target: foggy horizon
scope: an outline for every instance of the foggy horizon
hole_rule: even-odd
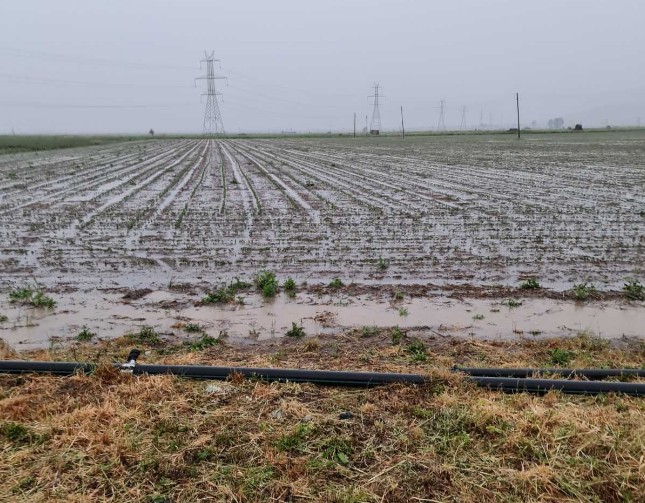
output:
[[[373,84],[379,82],[385,99],[381,105],[383,131],[400,129],[400,106],[404,108],[406,130],[437,129],[440,100],[445,100],[445,128],[459,130],[465,106],[466,129],[513,127],[515,119],[515,92],[520,92],[522,127],[547,128],[547,120],[562,116],[565,128],[581,122],[585,127],[637,126],[645,115],[645,69],[641,64],[645,35],[640,25],[645,17],[645,4],[634,0],[521,3],[507,1],[481,2],[367,1],[311,3],[284,1],[269,3],[254,1],[218,5],[204,1],[171,2],[154,0],[98,2],[29,0],[0,6],[0,15],[6,22],[0,36],[0,134],[65,134],[146,133],[151,127],[157,134],[202,133],[205,81],[194,80],[205,73],[204,51],[213,51],[222,64],[217,73],[229,79],[216,81],[225,132],[349,132],[356,112],[358,132],[365,128],[365,115],[371,120]]]

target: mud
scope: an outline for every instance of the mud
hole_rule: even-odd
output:
[[[330,331],[363,324],[447,327],[474,336],[505,336],[514,322],[518,332],[563,333],[562,326],[616,336],[637,331],[639,316],[617,320],[613,310],[641,313],[638,307],[621,303],[621,288],[628,278],[645,282],[645,134],[636,132],[594,136],[542,135],[519,142],[502,137],[460,137],[248,140],[161,140],[38,153],[0,156],[0,299],[5,299],[10,289],[36,283],[60,300],[56,314],[22,311],[3,303],[0,312],[11,319],[0,327],[0,333],[17,341],[44,341],[51,337],[68,337],[81,325],[94,323],[96,330],[111,338],[143,321],[168,332],[177,315],[202,319],[212,333],[226,330],[238,338],[279,336],[290,323],[301,319],[308,332]],[[249,278],[262,269],[274,270],[282,281],[291,275],[299,285],[307,283],[297,301],[271,308],[250,297],[247,306],[210,310],[193,304],[203,292],[236,277]],[[470,310],[491,311],[489,306],[521,295],[526,304],[507,313],[504,320],[493,311],[479,323],[470,323]],[[590,282],[600,291],[599,300],[582,307],[572,302],[572,285]],[[399,291],[409,299],[408,316],[399,316],[397,308],[383,308]],[[331,318],[318,322],[323,299],[344,299]],[[536,328],[526,320],[555,305],[545,329]],[[535,276],[545,289],[518,291],[521,280]],[[337,277],[348,285],[339,293],[324,286]],[[435,323],[418,312],[438,314],[445,309],[447,320]],[[168,295],[153,303],[154,295]]]
[[[416,297],[395,301],[390,298],[362,295],[357,297],[345,294],[299,293],[294,299],[283,294],[270,301],[252,293],[243,296],[243,304],[201,305],[201,296],[168,291],[138,292],[126,299],[121,293],[74,292],[57,298],[58,304],[54,310],[37,309],[0,302],[0,309],[10,319],[0,325],[0,337],[16,347],[42,347],[57,341],[72,341],[85,325],[100,338],[111,338],[138,331],[143,326],[151,326],[164,337],[172,339],[190,338],[182,327],[187,324],[198,324],[204,332],[214,337],[226,336],[239,342],[248,343],[284,337],[293,322],[304,327],[307,336],[328,335],[355,329],[369,334],[374,328],[398,327],[415,335],[496,339],[575,336],[581,333],[611,339],[643,337],[642,328],[645,324],[645,306],[616,300],[579,304],[568,301],[540,298],[524,298],[518,307],[509,307],[506,299],[473,299],[463,300],[445,297]]]

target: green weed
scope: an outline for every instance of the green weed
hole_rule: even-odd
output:
[[[403,331],[397,326],[391,330],[391,341],[393,345],[395,345],[400,344],[405,337],[405,335]]]
[[[309,424],[303,423],[296,426],[291,433],[283,435],[276,441],[276,446],[280,451],[299,452],[304,452],[306,447],[306,440],[313,431],[313,427]]]
[[[294,322],[292,322],[292,327],[286,332],[286,336],[290,337],[299,338],[303,337],[306,335],[303,326],[298,324]]]
[[[278,280],[277,280],[274,272],[267,270],[263,270],[255,276],[254,281],[256,288],[261,292],[264,297],[268,298],[273,297],[276,295],[278,288]]]
[[[624,285],[623,290],[623,294],[627,299],[632,300],[645,300],[645,287],[637,280],[628,280]]]
[[[344,285],[344,284],[340,278],[334,278],[329,284],[328,286],[331,288],[336,289],[342,288]]]
[[[378,327],[374,326],[364,326],[361,333],[362,337],[370,337],[374,336],[378,334]]]
[[[41,289],[34,290],[28,287],[19,289],[9,292],[9,299],[10,303],[19,303],[32,306],[33,307],[52,309],[56,306],[56,301],[54,301],[52,297],[47,296]]]
[[[530,277],[532,278],[528,278],[521,283],[520,286],[521,289],[537,289],[541,288],[541,287],[537,279],[538,278]]]
[[[589,298],[595,298],[598,296],[598,292],[594,286],[585,282],[586,283],[575,284],[572,290],[574,297],[577,301],[583,301]]]
[[[208,304],[221,304],[233,302],[240,291],[249,289],[252,284],[236,278],[230,284],[207,294],[202,300],[203,303]],[[244,303],[240,302],[238,297],[238,303]]]
[[[287,292],[290,297],[294,297],[296,292],[296,283],[293,279],[293,278],[289,277],[284,281],[283,286],[284,290]]]
[[[202,326],[196,323],[188,323],[183,326],[183,330],[188,333],[199,333],[203,331],[203,330]]]
[[[92,339],[96,334],[90,331],[90,329],[86,326],[88,325],[83,325],[82,329],[76,336],[76,340],[81,341],[88,341]]]
[[[209,347],[215,346],[221,342],[213,337],[206,334],[202,334],[200,338],[195,341],[188,343],[188,345],[191,351],[201,351]]]
[[[160,340],[158,334],[152,326],[145,325],[140,328],[139,332],[135,333],[131,333],[126,335],[127,338],[135,342],[153,344],[157,344]]]
[[[558,348],[549,351],[549,364],[556,365],[565,366],[569,364],[575,355],[575,352],[565,350]]]
[[[377,268],[382,271],[384,271],[388,269],[390,265],[390,261],[389,259],[379,258],[377,264]]]
[[[405,351],[410,354],[412,362],[423,362],[427,360],[426,348],[424,343],[418,339],[411,342],[405,347]]]

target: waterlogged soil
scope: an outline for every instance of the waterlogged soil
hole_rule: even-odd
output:
[[[521,143],[509,136],[415,137],[405,138],[230,140],[162,140],[0,156],[0,289],[34,277],[45,286],[162,288],[172,282],[225,281],[267,268],[302,281],[341,279],[361,284],[393,284],[498,285],[515,286],[524,278],[535,275],[545,287],[565,292],[575,283],[592,282],[601,290],[618,290],[627,278],[644,279],[645,213],[645,132],[527,136]]]
[[[504,135],[444,137],[239,140],[155,140],[46,152],[0,155],[0,315],[9,318],[0,324],[0,337],[15,343],[42,345],[52,338],[72,338],[85,324],[100,337],[115,337],[149,324],[168,337],[184,337],[180,323],[199,323],[213,337],[222,333],[245,342],[283,336],[293,322],[301,323],[308,335],[339,332],[352,327],[397,325],[412,330],[468,337],[524,337],[559,336],[586,330],[604,337],[643,336],[643,306],[622,301],[621,288],[627,279],[645,281],[645,132],[528,136],[521,142]],[[206,291],[240,276],[248,280],[261,269],[274,270],[281,281],[290,276],[309,285],[294,300],[282,295],[272,302],[247,294],[243,305],[205,306],[198,302]],[[52,312],[7,304],[8,291],[36,283],[59,302]],[[572,285],[592,283],[602,295],[588,304],[573,303]],[[521,280],[535,276],[544,288],[517,293]],[[348,286],[336,293],[323,286],[338,276]],[[524,304],[513,309],[502,303],[520,295]],[[403,302],[391,302],[398,290],[405,292]]]
[[[420,337],[451,337],[511,340],[521,338],[565,337],[583,334],[611,339],[644,337],[645,305],[614,299],[584,303],[548,298],[456,298],[447,296],[411,297],[396,300],[391,297],[365,294],[357,296],[343,292],[300,292],[293,297],[283,294],[269,300],[255,293],[242,294],[235,303],[219,305],[204,304],[200,293],[143,290],[113,291],[70,292],[57,297],[57,306],[53,309],[35,308],[0,302],[0,308],[8,318],[0,327],[0,337],[15,347],[32,348],[73,341],[85,327],[99,339],[116,338],[128,333],[137,333],[145,326],[153,327],[160,337],[171,342],[193,339],[204,334],[217,338],[225,337],[243,344],[253,344],[272,339],[283,338],[294,323],[303,327],[307,337],[344,333],[354,328],[361,336],[370,337],[379,329],[397,327],[409,335]],[[198,326],[198,335],[186,332],[186,326]]]

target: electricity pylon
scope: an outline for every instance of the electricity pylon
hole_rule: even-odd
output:
[[[440,114],[437,129],[440,130],[444,130],[446,129],[444,117],[444,109],[445,101],[442,99],[440,102]]]
[[[381,127],[381,122],[379,104],[379,98],[383,96],[379,96],[379,89],[380,87],[378,83],[374,83],[374,94],[369,97],[374,99],[373,108],[372,118],[370,124],[370,133],[375,134],[379,134]]]
[[[222,119],[217,98],[221,93],[216,92],[215,81],[218,79],[226,79],[222,76],[215,76],[214,67],[214,62],[219,60],[214,58],[214,50],[209,55],[205,50],[205,59],[200,61],[205,62],[207,66],[206,70],[206,75],[196,78],[197,81],[202,79],[207,81],[207,91],[201,95],[207,96],[207,101],[204,115],[203,128],[203,135],[216,135],[225,133]]]
[[[467,129],[466,113],[466,109],[465,105],[462,109],[461,120],[459,129],[462,130]]]

